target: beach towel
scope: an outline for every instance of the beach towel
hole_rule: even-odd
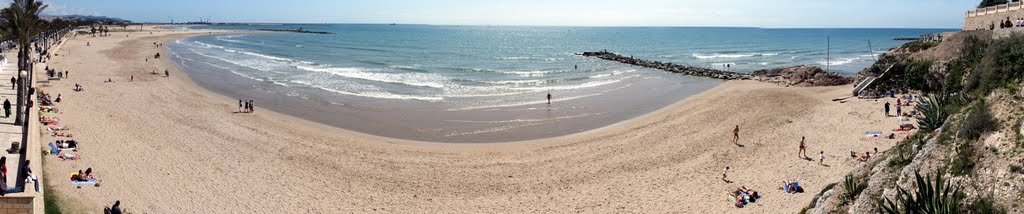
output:
[[[48,143],[51,149],[50,153],[51,155],[55,155],[59,154],[61,150],[54,145],[53,142]]]
[[[75,185],[95,185],[96,183],[96,181],[94,180],[91,180],[87,181],[72,181],[72,184]]]
[[[878,137],[882,135],[882,131],[869,131],[865,133],[866,138],[867,137]]]

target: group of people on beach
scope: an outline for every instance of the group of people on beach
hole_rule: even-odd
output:
[[[3,196],[9,193],[20,192],[24,190],[17,187],[10,188],[7,183],[8,169],[6,166],[6,156],[0,156],[0,191],[0,196]],[[29,183],[33,183],[36,192],[40,191],[38,179],[32,172],[30,165],[31,161],[26,159],[20,170],[21,174],[25,179],[25,181]]]
[[[254,112],[254,101],[250,99],[251,100],[239,100],[239,112],[242,113],[250,113]]]
[[[755,202],[759,197],[755,192],[743,186],[728,194],[731,201],[735,203],[735,206],[741,208],[747,204]],[[915,111],[904,112],[904,107],[912,107],[912,103],[918,98],[913,95],[904,95],[896,98],[896,93],[892,92],[887,96],[897,99],[895,107],[896,112],[895,116],[903,118],[909,118],[918,113]],[[854,151],[850,151],[851,159],[861,162],[867,162],[874,156],[878,155],[879,151],[877,147],[870,151],[865,152],[861,155]],[[800,140],[797,154],[799,158],[810,161],[814,160],[807,155],[808,146],[807,139],[804,135]],[[782,189],[787,193],[801,193],[804,191],[797,181],[783,181],[783,185]],[[733,135],[732,142],[737,145],[743,147],[739,142],[740,127],[737,124],[732,131]],[[726,165],[722,173],[722,180],[727,183],[733,183],[728,178],[728,173],[732,168]],[[893,117],[890,113],[892,106],[888,101],[883,104],[883,109],[886,117]],[[912,124],[904,124],[893,131],[908,131],[914,128]],[[824,151],[819,151],[818,165],[829,166],[824,163],[825,157]]]

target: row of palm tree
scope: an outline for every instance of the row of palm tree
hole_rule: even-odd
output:
[[[31,49],[30,44],[33,38],[40,34],[44,28],[40,14],[48,6],[39,1],[33,0],[14,0],[9,7],[0,10],[0,34],[6,39],[13,40],[16,44],[18,49],[17,60],[18,71],[31,71],[30,53]],[[26,102],[28,80],[22,80],[17,82],[17,111],[15,122],[17,124],[22,124],[23,118],[22,107]]]

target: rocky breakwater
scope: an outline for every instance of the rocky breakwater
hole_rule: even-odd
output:
[[[651,61],[639,59],[635,59],[632,57],[628,57],[605,51],[600,51],[598,52],[585,52],[580,55],[584,56],[600,58],[601,59],[650,68],[658,69],[670,72],[683,74],[693,76],[707,77],[726,80],[751,79],[751,75],[742,73],[731,72],[718,70],[671,63],[665,63],[657,61]]]
[[[760,81],[781,84],[788,86],[812,87],[817,86],[831,86],[851,84],[854,80],[854,77],[846,77],[833,73],[829,73],[818,67],[812,66],[799,65],[790,67],[760,70],[752,72],[753,79]]]
[[[628,64],[688,75],[728,80],[756,80],[764,82],[783,84],[787,86],[828,86],[843,85],[852,83],[855,78],[849,77],[845,77],[832,73],[826,72],[820,68],[812,66],[797,66],[781,68],[760,70],[750,74],[724,71],[706,68],[638,59],[605,51],[600,51],[596,52],[585,52],[581,54],[582,56],[591,57]]]

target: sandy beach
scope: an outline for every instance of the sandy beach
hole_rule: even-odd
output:
[[[98,213],[118,199],[133,213],[461,213],[588,212],[695,213],[699,212],[794,213],[807,205],[815,194],[862,163],[850,157],[850,151],[862,153],[876,147],[883,152],[897,140],[864,137],[865,131],[876,130],[887,133],[902,122],[883,116],[881,100],[831,101],[849,95],[853,86],[798,88],[748,81],[731,81],[645,116],[579,134],[531,141],[489,144],[453,144],[387,139],[335,128],[260,109],[252,114],[237,114],[237,99],[215,94],[198,86],[164,57],[159,60],[145,58],[166,51],[153,45],[209,31],[169,31],[148,27],[142,32],[112,32],[110,37],[78,36],[65,44],[49,62],[51,68],[70,71],[70,78],[41,85],[42,92],[64,95],[58,117],[81,144],[82,160],[64,161],[46,155],[45,174],[65,206],[82,213]],[[741,186],[758,190],[765,198],[740,210],[726,200],[726,193]],[[103,185],[75,188],[66,178],[68,173],[92,167]],[[786,194],[781,189],[782,180],[796,180],[807,189],[805,194]],[[800,136],[807,136],[809,162],[797,156]],[[739,145],[731,143],[733,126],[741,126]],[[731,166],[728,184],[720,179],[724,166]],[[824,151],[826,167],[817,164],[818,151]],[[84,86],[84,92],[71,91],[76,82]],[[161,74],[168,68],[169,79]]]

